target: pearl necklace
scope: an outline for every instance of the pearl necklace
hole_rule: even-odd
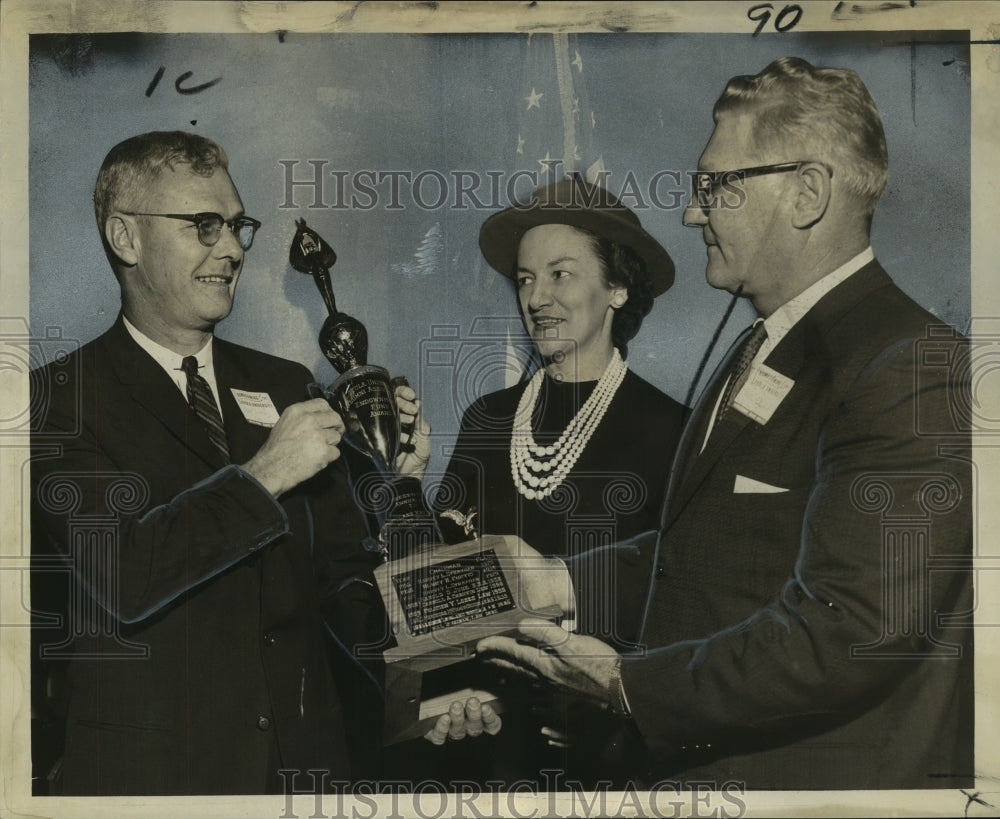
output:
[[[592,393],[580,408],[556,442],[544,447],[536,443],[531,428],[531,422],[538,400],[544,375],[544,368],[536,371],[520,399],[513,423],[510,451],[511,471],[515,487],[520,494],[529,500],[544,499],[560,486],[577,461],[606,412],[628,369],[615,347],[611,360]]]

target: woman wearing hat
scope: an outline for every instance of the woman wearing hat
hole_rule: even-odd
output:
[[[604,189],[571,177],[535,192],[530,203],[495,214],[481,227],[480,247],[491,266],[514,281],[520,313],[543,364],[527,382],[481,397],[467,409],[437,502],[442,533],[451,543],[469,539],[473,530],[481,534],[516,534],[543,554],[568,556],[658,527],[661,504],[684,416],[684,407],[634,373],[627,364],[628,341],[636,335],[655,298],[673,283],[674,266],[667,252],[642,227],[636,215]],[[537,724],[526,734],[524,725],[511,724],[522,704],[505,699],[504,730],[493,740],[510,752],[497,754],[489,775],[509,780],[522,777],[554,761],[565,770],[567,759],[548,755]],[[616,594],[621,610],[616,624],[577,624],[577,629],[623,647],[633,639],[646,590],[615,589],[611,576],[594,578],[593,594]],[[600,739],[576,744],[599,774]]]
[[[437,504],[442,516],[442,534],[453,543],[468,539],[470,529],[489,534],[517,534],[543,554],[566,555],[599,545],[573,522],[587,520],[591,533],[603,517],[602,539],[611,542],[657,527],[664,490],[683,419],[683,407],[630,370],[626,362],[628,346],[654,302],[673,282],[674,266],[667,252],[642,228],[636,215],[606,190],[573,177],[534,192],[531,203],[494,214],[481,228],[480,247],[491,266],[514,281],[520,313],[543,364],[526,383],[481,397],[467,409]]]

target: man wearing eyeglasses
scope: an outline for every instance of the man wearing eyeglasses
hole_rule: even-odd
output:
[[[816,68],[799,59],[784,58],[753,77],[734,77],[715,106],[715,130],[701,157],[684,223],[701,229],[706,246],[708,284],[750,299],[759,318],[738,340],[696,403],[674,462],[660,530],[620,546],[619,585],[647,605],[636,618],[619,611],[621,625],[635,621],[636,652],[620,657],[603,644],[538,620],[522,623],[525,641],[490,637],[478,645],[479,654],[500,656],[615,711],[635,729],[651,753],[635,775],[648,785],[662,778],[754,789],[956,788],[973,782],[972,548],[968,373],[964,339],[906,296],[879,265],[868,242],[872,215],[887,178],[887,151],[879,114],[863,82],[852,71]],[[651,583],[637,574],[649,549],[655,569]]]
[[[352,634],[338,629],[361,624],[369,598],[371,561],[360,545],[365,532],[342,474],[326,467],[338,459],[343,422],[324,400],[304,400],[311,375],[303,366],[215,338],[214,329],[232,310],[235,289],[259,222],[245,215],[222,149],[209,139],[181,132],[155,132],[128,139],[110,150],[97,179],[94,207],[105,250],[121,288],[122,310],[114,326],[59,367],[70,379],[41,375],[34,383],[51,385],[34,420],[33,523],[35,555],[62,555],[72,570],[67,636],[74,640],[71,658],[58,651],[60,630],[39,631],[37,645],[67,677],[65,752],[52,784],[55,794],[226,794],[313,790],[349,775],[341,706],[324,643],[324,622],[349,647]]]

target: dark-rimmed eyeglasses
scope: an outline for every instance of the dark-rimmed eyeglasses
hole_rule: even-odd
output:
[[[807,164],[818,164],[825,168],[832,178],[833,168],[825,163],[812,160],[800,160],[731,170],[719,171],[695,171],[692,176],[692,203],[705,211],[717,208],[717,194],[721,187],[743,182],[747,178],[758,176],[794,171]]]
[[[260,228],[262,223],[255,219],[244,215],[236,217],[230,220],[225,220],[222,215],[212,212],[201,212],[193,214],[154,213],[134,212],[122,212],[126,215],[161,217],[189,221],[196,225],[198,238],[202,245],[211,247],[218,243],[221,235],[222,228],[225,224],[236,238],[244,251],[249,250],[252,244],[256,231]]]

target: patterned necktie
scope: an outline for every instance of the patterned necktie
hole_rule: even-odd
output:
[[[763,320],[758,320],[754,325],[751,332],[744,342],[738,355],[720,403],[715,423],[717,426],[731,407],[735,396],[748,378],[750,365],[762,346],[767,336],[767,332]]]
[[[209,383],[198,373],[198,362],[194,356],[186,356],[182,362],[182,369],[187,376],[187,395],[189,403],[204,426],[212,442],[221,453],[225,461],[229,462],[229,451],[225,431],[220,413]]]

